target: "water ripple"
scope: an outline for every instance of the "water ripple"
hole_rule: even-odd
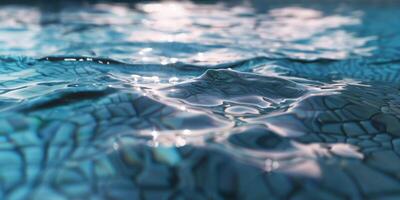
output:
[[[350,199],[399,198],[400,176],[398,170],[400,163],[399,32],[398,7],[396,3],[374,7],[373,2],[365,3],[336,4],[275,2],[267,5],[259,1],[198,3],[164,1],[137,3],[49,3],[48,7],[33,5],[0,5],[0,199],[266,199]]]

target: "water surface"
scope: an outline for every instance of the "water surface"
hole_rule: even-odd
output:
[[[296,4],[292,3],[247,1],[202,3],[182,2],[109,3],[85,4],[63,3],[53,5],[0,5],[0,199],[283,199],[396,199],[400,197],[400,59],[400,37],[399,4],[392,2],[314,3]]]

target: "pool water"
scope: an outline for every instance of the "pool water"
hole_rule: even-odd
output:
[[[0,4],[0,199],[36,199],[40,200],[77,199],[365,199],[400,199],[400,5],[395,1],[357,1],[342,3],[327,1],[300,3],[274,1],[268,2],[254,0],[243,2],[192,2],[84,3]]]

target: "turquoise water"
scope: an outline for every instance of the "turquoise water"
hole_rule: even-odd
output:
[[[304,3],[248,1],[244,2],[162,2],[77,4],[73,3],[0,5],[0,199],[36,199],[40,200],[77,199],[351,199],[400,199],[400,5],[393,1],[355,1],[351,3],[323,2]]]

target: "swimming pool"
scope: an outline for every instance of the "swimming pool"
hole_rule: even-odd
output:
[[[0,5],[0,199],[270,199],[396,199],[400,197],[400,56],[400,5],[395,1],[310,2],[272,1],[256,1],[176,2],[172,1],[124,3],[109,2],[97,3],[49,2]]]

